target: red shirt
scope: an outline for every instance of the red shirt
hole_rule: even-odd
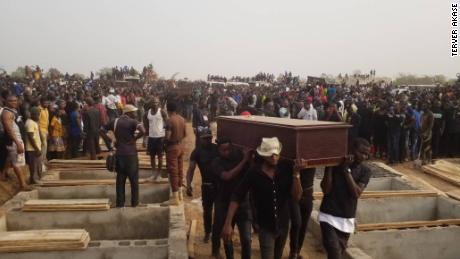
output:
[[[108,121],[108,118],[106,108],[100,103],[98,103],[93,106],[99,111],[100,115],[100,121],[101,125],[106,125]]]

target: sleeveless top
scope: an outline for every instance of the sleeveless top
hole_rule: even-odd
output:
[[[165,132],[163,116],[162,116],[160,107],[158,110],[156,114],[154,115],[151,114],[151,109],[148,110],[147,119],[148,119],[149,127],[149,137],[152,138],[161,138],[165,137]]]
[[[21,123],[22,118],[19,116],[16,110],[10,108],[5,107],[3,108],[3,112],[6,111],[10,112],[14,115],[13,132],[13,133],[19,141],[23,143],[23,141],[20,128],[18,124],[19,123]],[[15,145],[11,138],[8,137],[6,143],[7,146]]]

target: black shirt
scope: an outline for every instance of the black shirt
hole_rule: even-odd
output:
[[[114,131],[114,133],[116,139],[115,143],[116,151],[116,155],[122,155],[120,156],[129,155],[137,155],[136,141],[135,136],[135,132],[139,123],[137,120],[128,117],[128,116],[123,115],[117,119],[112,121],[107,125],[105,127],[106,130],[110,130]],[[114,130],[115,124],[116,120],[116,129]]]
[[[201,176],[202,180],[202,183],[215,183],[216,178],[212,171],[212,163],[214,159],[218,157],[217,146],[216,144],[212,144],[208,147],[204,147],[200,146],[193,150],[190,157],[190,161],[195,161],[197,164],[200,171]]]
[[[83,118],[84,132],[89,136],[99,136],[100,124],[100,115],[99,110],[93,107],[90,107],[87,111],[83,113]]]
[[[254,204],[257,211],[258,221],[260,227],[276,233],[283,228],[288,227],[289,223],[289,211],[288,202],[291,198],[293,166],[292,162],[284,160],[279,162],[273,179],[269,178],[262,170],[260,165],[256,165],[250,168],[241,182],[235,190],[232,196],[232,201],[241,202],[247,194],[250,189],[254,199]]]
[[[217,195],[216,200],[226,203],[230,203],[230,199],[233,192],[235,188],[238,184],[243,178],[245,174],[247,167],[243,167],[242,171],[234,178],[226,181],[221,178],[223,172],[228,171],[234,168],[243,160],[244,156],[241,150],[237,149],[233,149],[233,150],[228,159],[225,159],[221,157],[217,157],[212,163],[213,173],[215,174],[217,181],[217,188],[218,192]]]
[[[355,218],[357,206],[357,199],[353,197],[349,190],[345,177],[346,172],[344,172],[345,168],[342,166],[337,166],[333,168],[332,175],[332,187],[329,193],[324,195],[320,208],[320,211],[337,217],[346,218]],[[352,176],[354,180],[357,184],[362,184],[366,187],[371,176],[371,172],[369,168],[362,164],[350,167]]]

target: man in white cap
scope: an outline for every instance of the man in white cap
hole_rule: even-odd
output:
[[[289,200],[293,199],[297,201],[300,199],[302,192],[302,187],[300,182],[299,163],[293,163],[285,160],[279,161],[282,146],[277,137],[271,138],[263,138],[261,144],[257,149],[257,153],[261,158],[261,162],[256,163],[248,171],[245,178],[242,180],[233,193],[231,200],[222,234],[225,240],[231,240],[233,231],[232,222],[240,202],[250,190],[253,195],[255,207],[257,211],[257,219],[259,226],[259,240],[261,255],[263,259],[281,258],[286,241],[289,229]]]
[[[116,207],[124,207],[125,201],[125,187],[126,179],[129,179],[131,187],[131,203],[134,208],[139,204],[139,185],[138,181],[139,177],[138,171],[139,169],[139,165],[136,145],[136,141],[144,135],[145,130],[141,123],[136,120],[137,108],[132,105],[126,105],[123,109],[123,115],[108,124],[105,129],[101,134],[104,138],[108,138],[105,131],[109,131],[110,130],[114,132],[116,153],[115,151],[116,162],[115,171],[117,172],[116,187]],[[110,146],[109,148],[110,152],[112,149]]]

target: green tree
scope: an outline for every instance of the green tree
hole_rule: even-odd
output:
[[[111,69],[113,68],[105,67],[103,68],[102,68],[97,72],[98,76],[102,79],[108,79],[112,77],[113,70]]]
[[[26,77],[26,71],[24,67],[19,66],[16,70],[11,73],[11,77],[15,78],[22,79]]]

